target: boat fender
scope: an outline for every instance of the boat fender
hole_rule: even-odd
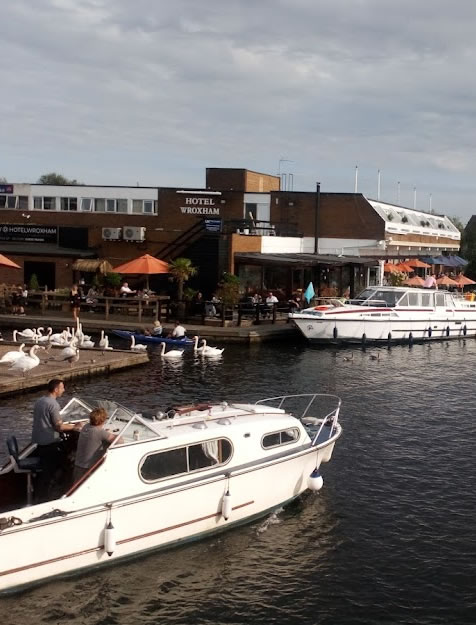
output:
[[[104,549],[107,553],[109,557],[112,555],[116,547],[115,533],[115,529],[110,520],[104,530]]]
[[[323,479],[318,469],[316,468],[315,468],[308,478],[308,488],[312,491],[316,492],[320,490],[322,488],[323,484]]]
[[[463,335],[466,336],[467,334],[467,327],[465,324],[463,327]]]
[[[409,334],[408,341],[409,339],[409,345],[412,345],[413,343],[413,335],[411,331]]]
[[[231,495],[229,489],[228,489],[224,495],[222,501],[221,512],[223,517],[225,521],[228,520],[231,515],[232,509],[232,500]]]
[[[448,325],[446,328],[446,335],[447,337],[450,336],[450,328]]]
[[[392,340],[392,334],[393,333],[389,332],[387,338],[388,342],[391,342]]]
[[[367,338],[365,333],[363,333],[361,341],[363,346],[364,345],[366,344],[366,338]]]
[[[432,334],[432,329],[430,326],[428,329],[428,337],[431,338]]]
[[[333,336],[334,340],[336,340],[338,336],[338,331],[336,325],[333,330]]]

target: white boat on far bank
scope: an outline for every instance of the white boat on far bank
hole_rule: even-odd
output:
[[[198,404],[174,408],[165,413],[138,414],[114,402],[72,398],[62,411],[63,421],[75,422],[85,420],[93,408],[104,407],[109,415],[105,428],[119,436],[95,465],[60,498],[35,505],[28,505],[31,476],[26,464],[33,450],[31,444],[15,458],[14,454],[0,472],[0,591],[11,590],[58,575],[126,558],[141,552],[209,535],[262,516],[299,496],[306,489],[319,490],[322,485],[320,464],[330,461],[335,443],[342,433],[339,421],[340,399],[332,395],[307,394],[268,398],[255,403]],[[72,433],[73,441],[77,443],[77,434]]]
[[[308,308],[288,315],[306,338],[312,341],[326,343],[346,343],[387,342],[391,343],[462,338],[468,336],[476,337],[476,302],[471,302],[446,291],[418,288],[376,286],[366,288],[357,298],[342,302],[336,299],[331,299],[323,305]]]

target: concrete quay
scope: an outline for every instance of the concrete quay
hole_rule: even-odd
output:
[[[242,343],[279,342],[285,340],[303,340],[301,334],[294,325],[283,320],[279,320],[276,324],[262,323],[258,325],[246,325],[238,326],[204,325],[184,323],[189,337],[197,335],[207,340],[214,340],[224,343]],[[10,338],[9,329],[18,329],[43,327],[44,328],[51,326],[55,332],[61,331],[68,326],[75,326],[70,316],[55,316],[29,315],[23,316],[3,314],[0,317],[0,329],[5,339]],[[99,316],[85,314],[81,319],[84,331],[98,333],[103,330],[107,333],[114,329],[125,330],[139,330],[143,328],[152,328],[152,322],[138,324],[137,319],[104,320]],[[172,329],[173,324],[164,322],[163,326],[167,331]]]
[[[139,365],[149,362],[147,353],[139,353],[122,350],[104,351],[99,348],[80,349],[79,360],[71,366],[66,362],[57,359],[63,347],[53,347],[47,352],[38,349],[37,355],[40,359],[40,364],[23,376],[21,372],[9,371],[10,364],[0,364],[0,396],[6,396],[45,387],[48,381],[54,377],[58,377],[66,381],[78,377],[91,376],[99,374],[108,374],[122,369]],[[18,349],[19,343],[5,342],[0,343],[0,359],[6,352]],[[26,344],[24,350],[26,354],[31,344]]]

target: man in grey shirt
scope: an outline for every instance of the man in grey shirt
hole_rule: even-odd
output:
[[[47,386],[47,394],[35,402],[33,414],[32,442],[37,444],[36,451],[41,460],[41,468],[36,485],[36,503],[46,501],[51,497],[49,492],[51,483],[58,469],[64,465],[66,459],[64,446],[58,433],[78,430],[78,426],[71,423],[63,423],[60,414],[60,407],[57,400],[64,392],[64,382],[60,379],[52,379]]]

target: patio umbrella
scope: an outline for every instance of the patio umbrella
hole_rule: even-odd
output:
[[[407,261],[404,263],[414,268],[428,268],[431,266],[430,265],[418,259],[415,259]]]
[[[459,286],[458,282],[452,279],[447,276],[444,276],[436,280],[438,286]]]
[[[113,269],[114,272],[122,274],[138,274],[146,276],[147,289],[149,289],[149,275],[169,273],[169,266],[166,262],[156,258],[148,254],[142,256],[118,266]]]
[[[2,254],[0,254],[0,265],[3,266],[20,269],[21,267],[11,260]]]
[[[414,277],[406,279],[404,282],[404,284],[409,286],[424,287],[425,283],[425,282],[422,278],[418,276],[414,276]]]
[[[384,266],[384,272],[387,273],[394,273],[398,271],[399,271],[395,264],[391,263],[385,263]]]
[[[455,280],[455,281],[458,285],[462,287],[468,285],[472,285],[476,284],[476,282],[460,273]]]
[[[407,264],[403,262],[402,262],[397,265],[396,266],[397,270],[400,271],[407,273],[410,273],[414,271],[414,268]]]

